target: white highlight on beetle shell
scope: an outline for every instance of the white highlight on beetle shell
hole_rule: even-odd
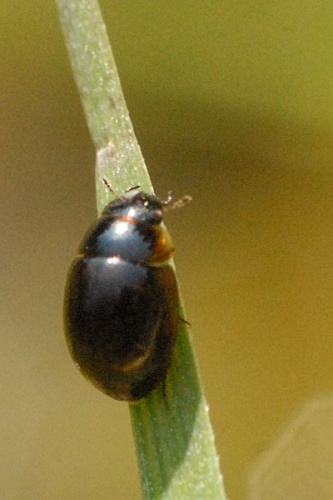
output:
[[[126,233],[128,231],[129,227],[129,222],[124,221],[120,221],[116,223],[115,228],[115,235],[116,237],[120,237]]]
[[[118,256],[113,256],[106,259],[107,260],[107,264],[113,265],[115,264],[119,264],[121,260],[122,259]]]

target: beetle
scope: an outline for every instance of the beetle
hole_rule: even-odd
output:
[[[168,209],[179,207],[191,200],[186,196],[173,204],[171,193],[165,202],[154,195],[141,191],[137,185],[107,205],[98,220],[88,231],[82,241],[69,271],[65,290],[64,311],[65,334],[71,356],[83,375],[102,391],[114,399],[135,402],[143,398],[165,380],[172,359],[179,321],[178,290],[175,274],[170,264],[174,249],[171,238],[163,223],[163,215]],[[108,188],[113,191],[107,180],[103,179]]]

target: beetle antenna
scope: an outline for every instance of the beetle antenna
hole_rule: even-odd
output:
[[[104,177],[102,178],[103,182],[112,194],[116,196],[116,194],[108,180]]]
[[[168,196],[166,200],[164,201],[162,201],[162,205],[166,207],[170,207],[169,206],[171,203],[173,199],[173,196],[172,191],[169,191],[168,194]]]
[[[140,189],[141,186],[139,185],[135,185],[133,186],[132,186],[126,189],[126,193],[131,192],[129,191]]]
[[[170,192],[169,191],[167,200],[162,202],[165,211],[181,208],[187,204],[192,201],[192,197],[190,195],[186,195],[178,200],[172,203],[173,198],[172,197],[172,193]]]

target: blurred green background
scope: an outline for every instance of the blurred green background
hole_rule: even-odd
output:
[[[102,1],[102,7],[133,123],[157,193],[163,198],[170,189],[177,196],[192,194],[192,205],[167,217],[177,250],[176,261],[208,401],[229,499],[333,499],[332,473],[327,472],[333,459],[333,345],[332,338],[333,316],[333,143],[332,139],[333,71],[333,4],[326,2],[261,2],[187,1],[180,2]],[[83,233],[96,216],[94,192],[94,155],[68,61],[53,1],[22,2],[3,0],[0,6],[0,149],[1,153],[0,214],[1,241],[0,336],[1,407],[0,490],[2,499],[85,500],[138,499],[140,491],[127,405],[107,398],[87,383],[72,364],[63,338],[62,315],[63,288],[67,270]]]

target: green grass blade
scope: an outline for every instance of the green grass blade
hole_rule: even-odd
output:
[[[161,389],[153,392],[139,404],[131,406],[131,413],[144,493],[144,498],[172,500],[177,499],[225,499],[212,430],[209,419],[207,405],[203,395],[196,364],[186,324],[181,322],[174,360],[166,383],[165,398]]]
[[[123,193],[126,188],[138,183],[144,190],[151,191],[152,187],[139,146],[137,142],[122,91],[120,82],[106,30],[97,1],[93,0],[56,0],[58,7],[61,23],[75,80],[79,91],[91,137],[97,151],[96,168],[96,179],[98,206],[100,211],[109,199],[108,191],[101,181],[102,177],[106,177],[116,192]]]
[[[149,499],[194,499],[206,500],[225,499],[212,430],[187,327],[185,323],[180,320],[180,329],[173,363],[168,376],[164,394],[161,387],[138,404],[129,406],[131,414],[144,498]],[[146,191],[152,191],[150,180],[133,129],[126,106],[104,23],[96,0],[56,0],[75,80],[79,90],[91,136],[97,150],[96,169],[96,185],[99,211],[109,200],[109,194],[101,181],[102,177],[106,177],[116,192],[121,193],[131,185],[138,184]]]

